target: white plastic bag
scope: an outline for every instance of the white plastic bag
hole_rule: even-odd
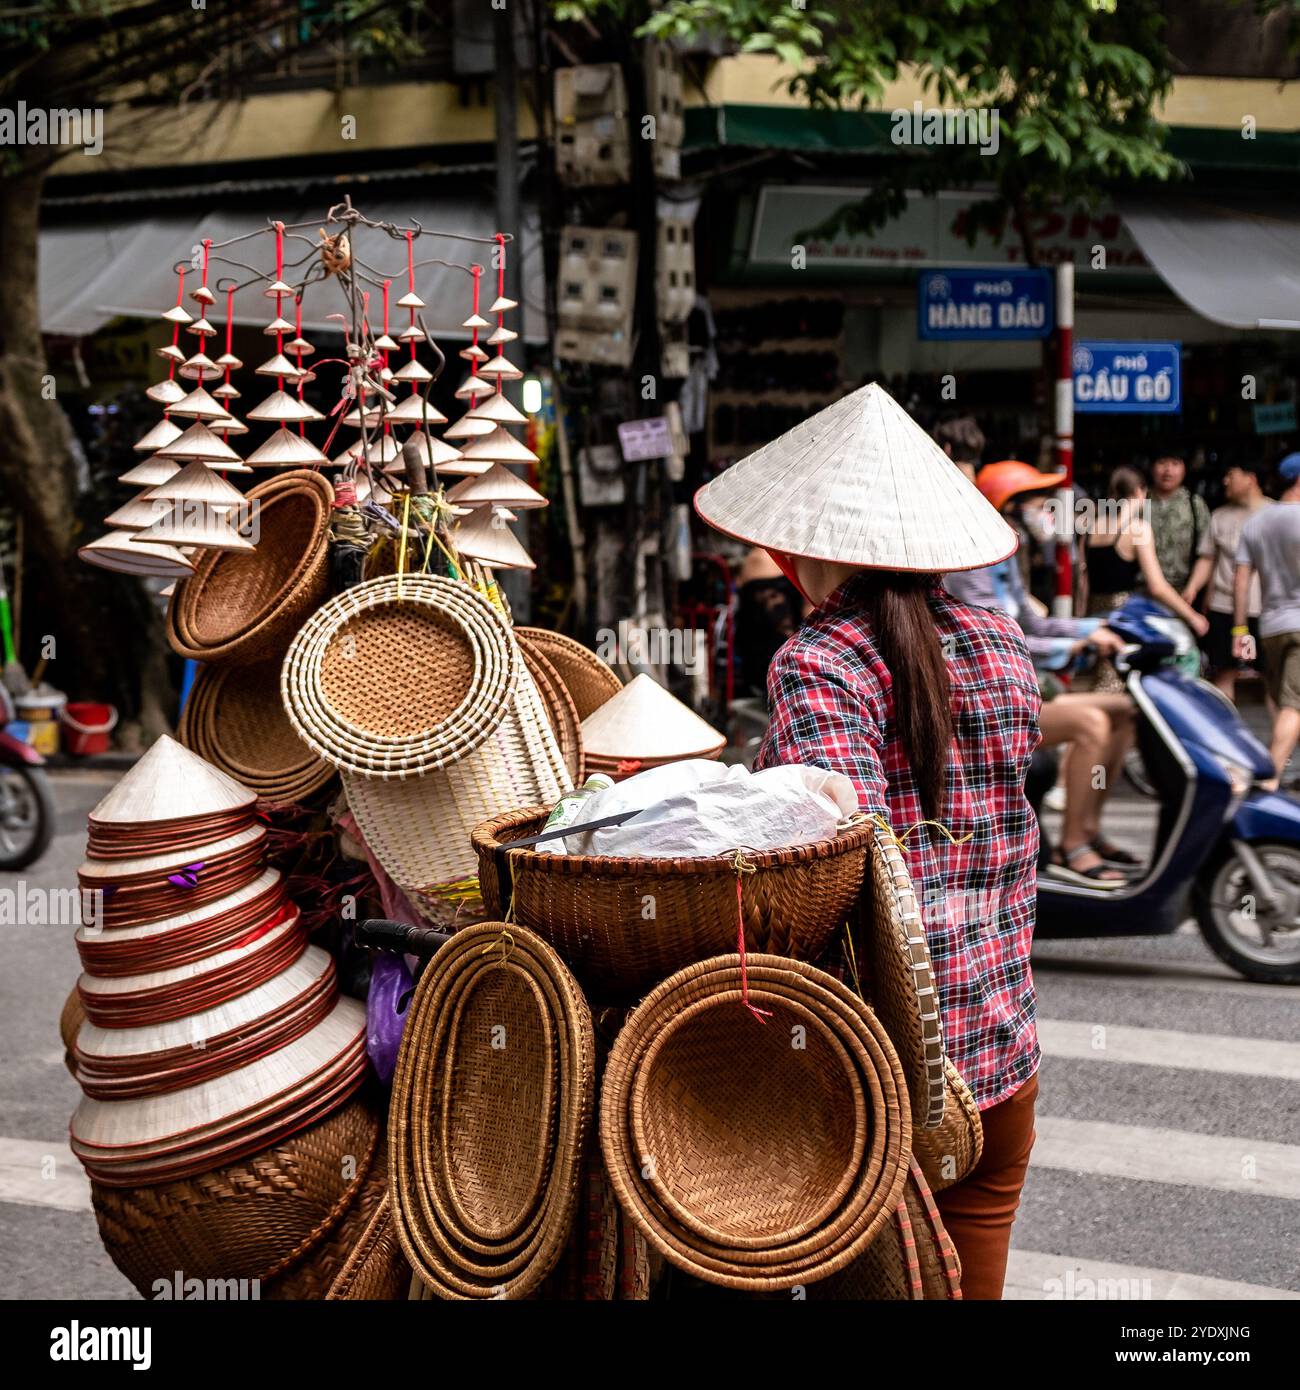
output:
[[[640,813],[620,825],[566,836],[567,853],[638,857],[712,857],[743,847],[757,851],[801,845],[833,837],[838,826],[859,808],[853,782],[845,775],[806,765],[780,765],[753,773],[740,765],[728,766],[705,760],[688,760],[645,771],[589,798],[583,806],[579,824],[635,808]]]

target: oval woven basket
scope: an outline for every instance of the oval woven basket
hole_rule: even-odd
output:
[[[670,1262],[709,1282],[756,1292],[815,1282],[847,1266],[868,1246],[891,1215],[901,1195],[910,1153],[910,1118],[899,1060],[870,1010],[839,982],[810,966],[769,956],[749,956],[743,975],[739,956],[726,956],[685,969],[660,985],[631,1013],[610,1054],[601,1090],[600,1135],[606,1166],[621,1203],[645,1236]],[[853,1060],[847,1085],[829,1063],[832,1047],[849,1041]],[[859,1100],[865,1104],[870,1142],[862,1148],[848,1140]]]
[[[389,1122],[391,1211],[402,1250],[420,1278],[439,1299],[525,1298],[538,1289],[565,1249],[579,1196],[584,1149],[594,1100],[595,1045],[590,1014],[580,990],[554,952],[530,933],[498,922],[479,924],[457,933],[434,956],[413,996],[394,1075]]]
[[[737,883],[740,879],[746,949],[806,960],[816,959],[844,921],[861,888],[873,829],[869,822],[850,826],[829,840],[790,849],[744,853],[745,871],[738,874],[733,858],[669,859],[547,854],[528,849],[509,851],[509,842],[540,832],[550,810],[536,806],[495,816],[473,830],[483,902],[490,915],[502,917],[513,899],[513,919],[542,936],[557,950],[593,998],[603,1003],[631,1000],[678,969],[735,948],[738,936]]]
[[[622,682],[618,675],[593,652],[574,639],[548,629],[524,626],[514,629],[518,638],[527,642],[541,652],[556,670],[572,701],[580,723],[622,688]]]
[[[586,775],[580,721],[575,705],[556,669],[546,656],[544,647],[526,636],[520,636],[520,629],[514,629],[525,664],[536,686],[549,723],[558,743],[568,775],[570,788],[581,787]]]
[[[204,665],[195,679],[178,727],[178,738],[189,749],[257,793],[261,800],[279,803],[298,802],[318,792],[334,778],[335,770],[311,751],[297,736],[280,699],[280,657],[245,665]]]
[[[116,1266],[148,1298],[157,1279],[170,1283],[178,1269],[188,1278],[267,1280],[286,1270],[310,1251],[340,1220],[366,1182],[382,1141],[378,1115],[366,1101],[357,1097],[320,1122],[253,1157],[180,1181],[135,1188],[105,1187],[92,1180],[92,1199],[102,1241]]]
[[[272,658],[282,651],[305,618],[326,598],[329,583],[328,548],[329,524],[334,500],[332,486],[324,476],[304,469],[279,475],[251,489],[245,498],[258,504],[259,537],[253,552],[203,552],[196,561],[194,574],[177,584],[167,612],[168,642],[179,655],[197,660],[244,663]]]

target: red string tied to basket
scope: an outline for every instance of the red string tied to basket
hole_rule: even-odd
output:
[[[751,1004],[749,998],[744,918],[743,913],[743,884],[745,875],[757,872],[757,866],[746,861],[742,848],[735,851],[731,864],[736,876],[736,884],[738,923],[738,953],[740,962],[742,1003],[760,1023],[765,1023],[772,1013]]]

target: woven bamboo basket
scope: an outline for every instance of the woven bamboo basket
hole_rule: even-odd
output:
[[[571,788],[581,787],[586,775],[580,722],[575,705],[556,669],[547,658],[544,647],[526,636],[520,637],[516,628],[516,635],[526,667],[539,693],[548,721],[558,743]]]
[[[109,1188],[92,1181],[92,1200],[102,1240],[117,1267],[146,1298],[159,1278],[170,1282],[176,1270],[188,1278],[271,1280],[303,1258],[336,1225],[365,1185],[382,1143],[376,1111],[363,1099],[355,1099],[324,1120],[253,1157],[180,1181],[135,1188]]]
[[[905,1187],[903,1198],[893,1216],[863,1253],[842,1271],[809,1287],[806,1295],[812,1300],[892,1301],[952,1300],[961,1298],[960,1263],[924,1177],[914,1165]]]
[[[279,475],[251,489],[246,498],[259,504],[260,537],[253,552],[206,552],[197,559],[194,574],[178,584],[168,609],[167,638],[178,655],[196,660],[245,663],[270,658],[282,651],[305,617],[323,601],[328,591],[328,531],[334,492],[327,478],[305,469]]]
[[[746,949],[805,960],[816,959],[845,919],[861,888],[874,827],[867,823],[849,826],[832,839],[796,848],[743,853],[744,872],[738,872],[733,857],[678,859],[545,854],[529,849],[509,852],[509,842],[541,831],[549,809],[537,806],[496,816],[473,830],[483,902],[490,915],[503,917],[513,901],[513,918],[552,944],[594,998],[604,1002],[629,1001],[678,969],[735,948],[738,935],[737,883],[739,879]]]
[[[506,715],[492,736],[473,752],[446,767],[406,780],[380,779],[343,774],[347,802],[368,845],[386,871],[426,919],[438,925],[457,925],[464,917],[459,908],[467,884],[477,898],[477,856],[470,838],[476,826],[500,807],[525,801],[552,804],[567,790],[567,774],[559,747],[540,709],[540,699],[526,670],[520,672]]]
[[[839,982],[810,966],[769,956],[749,956],[743,976],[738,955],[690,966],[659,986],[629,1017],[611,1052],[602,1087],[600,1133],[606,1165],[620,1201],[646,1237],[670,1262],[706,1281],[758,1293],[824,1279],[855,1260],[889,1219],[901,1195],[910,1151],[910,1118],[900,1065],[882,1029],[865,1005]],[[848,1137],[860,1128],[852,1114],[860,1094],[868,1108],[869,1144],[860,1148]],[[853,1057],[848,1083],[840,1079],[837,1049]],[[760,1022],[746,1005],[768,1013]]]
[[[485,742],[505,717],[522,662],[504,616],[487,600],[461,581],[418,575],[374,580],[348,589],[320,609],[299,631],[288,651],[281,671],[281,695],[290,719],[300,738],[319,756],[341,770],[360,776],[399,779],[421,775],[458,761]]]
[[[940,1002],[922,922],[908,868],[895,838],[873,822],[869,883],[864,888],[861,911],[850,926],[865,973],[863,984],[868,998],[903,1061],[914,1118],[913,1147],[931,1189],[937,1192],[966,1177],[982,1153],[982,1125],[971,1093],[943,1050]]]
[[[517,637],[540,651],[556,670],[574,705],[580,722],[622,689],[622,682],[617,674],[594,653],[580,643],[560,633],[540,628],[524,626],[515,628]]]
[[[404,1301],[408,1299],[412,1270],[401,1249],[392,1218],[391,1204],[386,1186],[381,1200],[339,1271],[325,1296],[330,1301]]]
[[[279,680],[281,660],[277,658],[244,666],[205,665],[194,682],[177,731],[181,743],[258,794],[260,799],[277,803],[297,802],[316,794],[335,777],[334,768],[316,756],[298,737],[280,700]]]
[[[394,1076],[389,1122],[392,1215],[402,1250],[423,1283],[438,1299],[526,1298],[539,1288],[565,1249],[580,1193],[584,1151],[594,1098],[594,1034],[585,998],[554,952],[530,933],[502,923],[484,923],[459,931],[428,966],[413,997]]]

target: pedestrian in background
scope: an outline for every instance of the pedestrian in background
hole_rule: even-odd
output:
[[[1229,699],[1235,699],[1238,670],[1249,667],[1260,670],[1258,654],[1258,623],[1261,601],[1259,576],[1253,576],[1249,586],[1246,622],[1257,649],[1253,658],[1245,662],[1233,656],[1234,576],[1242,532],[1247,520],[1261,508],[1272,504],[1261,486],[1262,464],[1250,461],[1229,466],[1224,476],[1225,504],[1212,512],[1209,527],[1201,539],[1197,561],[1182,597],[1192,605],[1203,590],[1207,591],[1207,616],[1209,628],[1203,640],[1214,683]]]
[[[1184,485],[1186,470],[1185,460],[1180,455],[1168,454],[1157,459],[1151,469],[1150,520],[1158,566],[1169,586],[1181,593],[1187,586],[1199,551],[1201,538],[1209,528],[1209,510],[1203,499],[1190,493]],[[1147,585],[1152,597],[1160,597]]]
[[[933,430],[933,438],[970,481],[974,482],[976,473],[981,463],[986,439],[975,417],[968,415],[955,417],[942,422]]]
[[[1284,457],[1277,470],[1285,488],[1277,506],[1258,507],[1242,528],[1234,581],[1233,655],[1246,660],[1252,653],[1253,641],[1247,621],[1252,575],[1260,577],[1261,601],[1258,628],[1268,691],[1276,706],[1270,750],[1279,781],[1300,737],[1300,451]]]

